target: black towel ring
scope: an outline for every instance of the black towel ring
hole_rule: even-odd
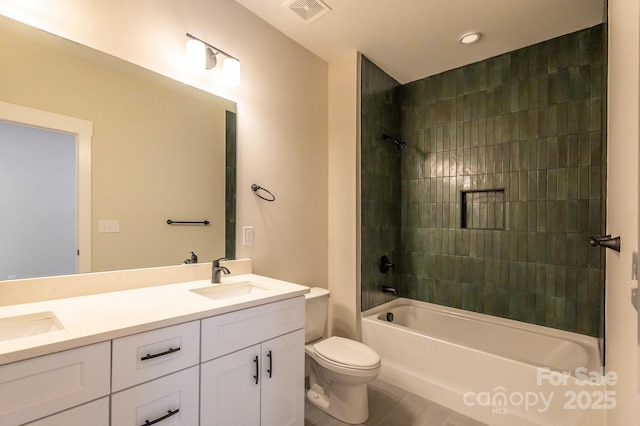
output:
[[[255,184],[251,184],[251,188],[255,195],[262,199],[266,201],[272,202],[275,201],[275,196],[268,190],[267,189]],[[266,197],[258,193],[260,190],[265,192],[266,193],[270,196],[270,198],[266,198]]]

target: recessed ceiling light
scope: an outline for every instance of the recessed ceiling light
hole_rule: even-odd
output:
[[[481,35],[479,32],[470,32],[462,35],[459,40],[463,44],[472,44],[476,42],[480,39]]]

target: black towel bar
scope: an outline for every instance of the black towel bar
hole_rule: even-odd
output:
[[[169,219],[165,222],[169,225],[180,224],[195,224],[204,225],[208,225],[211,223],[207,220],[201,221],[174,221],[170,219]]]

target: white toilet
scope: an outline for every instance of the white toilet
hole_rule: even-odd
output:
[[[305,297],[305,334],[306,372],[309,377],[309,389],[307,393],[308,400],[315,406],[341,421],[352,424],[361,424],[369,418],[367,384],[376,378],[380,371],[381,362],[377,353],[367,346],[356,341],[339,337],[324,338],[327,322],[329,290],[314,287]]]

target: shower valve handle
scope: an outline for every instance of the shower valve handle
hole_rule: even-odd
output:
[[[389,257],[385,255],[380,258],[379,269],[381,273],[387,273],[389,269],[394,268],[394,264],[390,262]]]

